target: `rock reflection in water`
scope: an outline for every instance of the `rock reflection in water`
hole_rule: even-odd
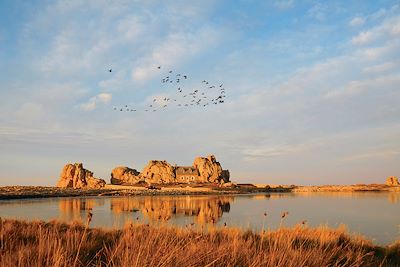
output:
[[[86,218],[87,214],[87,212],[91,210],[96,206],[100,206],[104,205],[104,201],[100,200],[92,199],[88,199],[72,198],[70,199],[60,199],[59,204],[60,218],[64,221],[81,221]]]
[[[388,196],[388,199],[390,203],[395,204],[399,202],[400,200],[400,194],[397,192],[390,192]]]
[[[195,222],[199,224],[214,223],[218,222],[224,212],[230,212],[230,204],[233,200],[233,197],[229,196],[185,196],[183,197],[152,197],[130,198],[115,198],[111,199],[111,210],[116,214],[120,214],[124,212],[135,212],[140,211],[150,222],[159,221],[169,221],[172,217],[185,216],[193,217]]]

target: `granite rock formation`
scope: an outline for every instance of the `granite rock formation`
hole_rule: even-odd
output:
[[[135,169],[128,168],[128,167],[121,166],[113,169],[111,173],[111,184],[120,185],[132,185],[140,182],[142,179],[139,175],[141,174]]]
[[[220,163],[216,161],[214,154],[206,157],[196,157],[192,166],[173,166],[165,161],[151,160],[140,174],[135,170],[125,167],[118,167],[113,170],[111,174],[111,184],[136,184],[142,182],[160,184],[183,183],[214,183],[223,184],[229,182],[230,175],[228,170],[223,170]]]
[[[199,157],[195,158],[193,165],[196,169],[198,169],[200,176],[200,182],[207,183],[221,183],[229,181],[229,172],[226,170],[224,171],[221,166],[219,162],[217,162],[215,156],[211,155],[207,157]]]
[[[176,181],[175,177],[175,172],[174,167],[172,167],[169,163],[165,161],[151,160],[146,167],[145,167],[140,175],[146,182],[151,183],[173,183]]]
[[[386,185],[393,186],[399,186],[400,184],[397,177],[393,176],[391,176],[387,178],[386,181]]]
[[[91,188],[101,188],[105,186],[106,182],[102,179],[100,179],[93,177],[93,172],[83,168],[83,163],[76,163],[74,164],[69,164],[65,165],[61,173],[60,178],[57,184],[57,187],[66,188],[82,189]]]

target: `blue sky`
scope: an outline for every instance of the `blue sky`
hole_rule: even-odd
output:
[[[383,182],[386,176],[400,174],[400,6],[397,1],[251,1],[150,1],[104,0],[36,1],[4,0],[0,3],[0,171],[0,185],[15,184],[54,185],[63,166],[66,162],[81,162],[97,176],[108,180],[113,166],[125,165],[141,170],[150,159],[164,159],[174,164],[191,165],[195,156],[213,154],[229,170],[234,181],[280,184],[343,184]],[[214,84],[223,83],[226,90],[226,103],[205,108],[187,108],[169,107],[160,112],[114,112],[113,107],[127,104],[140,109],[152,103],[152,98],[176,97],[175,87],[162,85],[159,81],[169,69],[187,74],[186,89],[197,88],[204,78]]]

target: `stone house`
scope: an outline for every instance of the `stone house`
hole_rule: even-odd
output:
[[[175,169],[176,182],[181,183],[195,183],[200,182],[200,176],[198,171],[197,168],[196,168],[192,166],[177,166]]]

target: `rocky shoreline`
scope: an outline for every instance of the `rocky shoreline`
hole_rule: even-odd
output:
[[[106,185],[105,187],[97,189],[80,189],[37,186],[8,186],[0,187],[0,200],[23,199],[48,198],[53,197],[75,197],[96,196],[100,197],[109,196],[129,196],[188,195],[208,195],[231,194],[277,193],[297,193],[340,192],[400,192],[400,186],[390,186],[382,184],[364,185],[350,185],[342,186],[336,185],[314,186],[288,186],[280,185],[276,186],[243,184],[239,184],[234,188],[226,188],[208,185],[209,186],[169,186],[155,187],[154,189],[136,186]]]
[[[137,196],[160,195],[204,195],[227,194],[232,194],[249,193],[249,191],[241,192],[237,190],[201,190],[201,188],[164,188],[159,190],[155,189],[139,188],[133,188],[129,186],[120,186],[116,189],[115,186],[109,185],[104,188],[98,189],[77,189],[53,187],[35,186],[10,186],[0,187],[0,200],[23,199],[48,198],[55,197],[79,197],[96,196],[100,197],[109,196]],[[261,192],[264,190],[254,191],[250,193]]]

